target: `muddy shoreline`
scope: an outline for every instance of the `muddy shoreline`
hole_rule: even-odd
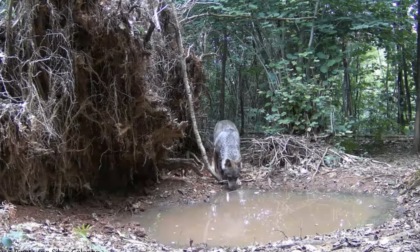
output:
[[[192,246],[178,249],[163,245],[149,238],[144,228],[138,223],[119,223],[118,218],[141,212],[157,206],[209,202],[214,195],[224,190],[223,186],[219,185],[207,174],[201,178],[191,172],[184,177],[179,177],[169,174],[168,179],[147,190],[148,196],[99,194],[85,202],[67,204],[62,208],[42,208],[31,206],[17,206],[9,221],[4,213],[1,228],[1,233],[6,233],[12,242],[11,248],[18,250],[27,250],[36,251],[42,248],[46,251],[68,250],[72,249],[102,251],[307,251],[420,251],[420,187],[409,185],[413,178],[418,175],[419,159],[417,155],[406,152],[404,147],[399,152],[393,148],[371,159],[343,167],[320,169],[316,174],[304,171],[300,173],[283,171],[271,172],[269,176],[264,176],[264,168],[257,169],[249,165],[245,165],[244,178],[253,178],[244,180],[241,188],[264,191],[282,190],[304,192],[339,192],[355,194],[372,194],[385,196],[396,200],[398,205],[393,213],[392,219],[378,226],[368,225],[356,229],[340,230],[332,233],[314,236],[290,237],[268,244],[253,244],[243,247],[210,247],[192,242]],[[82,226],[87,224],[91,226],[84,234]]]

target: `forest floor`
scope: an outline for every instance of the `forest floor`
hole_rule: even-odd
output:
[[[168,205],[191,204],[198,202],[207,202],[218,192],[225,190],[223,186],[217,183],[207,174],[202,178],[191,172],[184,177],[169,174],[168,178],[147,190],[147,196],[128,195],[110,195],[102,193],[82,202],[66,203],[63,208],[4,205],[0,212],[3,216],[0,233],[5,234],[1,243],[10,245],[16,251],[22,250],[31,251],[71,251],[75,249],[79,251],[333,251],[420,251],[420,175],[419,171],[420,163],[419,155],[410,153],[412,139],[403,140],[387,142],[385,146],[367,158],[368,162],[334,168],[323,167],[318,171],[299,174],[284,172],[272,172],[269,177],[264,175],[264,171],[245,165],[244,177],[253,177],[242,184],[243,188],[257,189],[265,191],[276,190],[343,192],[382,195],[388,196],[398,202],[392,218],[385,223],[378,226],[367,225],[356,229],[342,230],[323,235],[287,238],[280,241],[267,244],[257,244],[236,248],[223,247],[213,248],[198,244],[182,249],[176,249],[161,244],[149,238],[144,228],[138,223],[121,223],[117,221],[121,216],[135,214],[163,204]],[[417,178],[417,184],[410,184]],[[91,228],[83,228],[87,223]],[[11,218],[5,221],[7,215]]]

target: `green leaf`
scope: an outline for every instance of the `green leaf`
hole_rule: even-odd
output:
[[[320,59],[327,59],[328,58],[327,55],[322,52],[319,52],[315,55]]]
[[[299,58],[295,55],[288,53],[286,56],[287,58],[291,60],[295,60]]]
[[[279,124],[288,124],[292,122],[292,120],[288,119],[281,119],[283,120],[279,120],[278,123]]]
[[[321,72],[325,74],[326,73],[328,72],[328,66],[326,65],[322,65],[320,69]]]
[[[251,10],[255,10],[258,9],[258,6],[254,4],[249,4],[248,6]]]
[[[327,63],[328,68],[329,67],[333,66],[336,62],[336,60],[332,59],[333,60],[328,60]]]
[[[9,237],[5,235],[5,236],[2,237],[2,246],[7,248],[11,248],[13,243],[11,239],[10,237],[9,239]]]
[[[312,52],[310,51],[306,51],[302,53],[297,54],[300,56],[298,57],[306,57],[312,54]]]

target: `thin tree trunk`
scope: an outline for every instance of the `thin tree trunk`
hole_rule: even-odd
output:
[[[417,79],[416,84],[417,82],[416,91],[416,112],[415,123],[414,144],[414,148],[415,152],[420,152],[420,99],[420,86],[419,88],[420,82],[420,0],[418,0],[417,7],[418,5],[417,16],[417,50],[416,75]]]
[[[7,62],[9,57],[11,57],[14,53],[13,54],[12,39],[12,15],[14,0],[9,0],[8,7],[6,24],[6,38],[5,42],[6,46],[5,45],[6,51],[6,62]]]
[[[407,122],[412,120],[412,109],[411,104],[410,91],[408,81],[408,73],[407,64],[405,56],[405,50],[403,46],[402,54],[403,54],[402,58],[403,62],[402,61],[403,66],[404,78],[405,89],[406,101],[405,106],[407,110],[408,114]]]
[[[417,77],[417,66],[416,61],[418,60],[414,59],[413,60],[411,63],[412,75],[413,81],[414,79],[415,94],[417,94],[418,85],[417,80],[418,82]]]
[[[225,29],[222,44],[222,50],[221,61],[222,65],[220,83],[220,94],[219,101],[220,99],[219,108],[219,120],[221,120],[225,119],[225,97],[226,77],[226,72],[227,52],[227,32]]]
[[[360,65],[360,58],[361,57],[357,56],[356,63],[356,67],[355,80],[354,82],[356,87],[355,90],[355,94],[353,104],[353,113],[355,118],[357,118],[359,116],[357,104],[358,104],[359,96],[360,98],[359,93],[360,85],[359,81]]]
[[[240,65],[239,68],[238,72],[239,78],[238,84],[239,86],[239,94],[240,112],[240,117],[241,121],[240,134],[241,136],[244,135],[244,122],[245,118],[244,113],[244,85],[244,78],[242,72],[242,65]]]
[[[315,22],[316,19],[314,19],[312,23],[311,31],[310,33],[310,37],[308,45],[308,49],[309,51],[312,47],[314,34]],[[315,5],[314,13],[314,17],[316,17],[318,12],[318,8],[320,1],[321,0],[317,0],[316,4]]]
[[[6,73],[10,74],[14,72],[13,70],[14,64],[13,57],[14,53],[13,46],[13,42],[12,23],[13,19],[12,12],[13,12],[14,0],[9,0],[7,8],[5,36],[5,54],[4,65],[7,69]],[[0,91],[1,93],[5,92],[12,96],[18,96],[14,90],[7,87],[11,87],[8,85],[2,85],[2,87],[0,87]]]
[[[181,65],[181,70],[184,84],[188,100],[188,105],[194,134],[196,138],[197,144],[199,148],[203,158],[205,167],[216,179],[220,181],[221,179],[215,171],[214,166],[210,166],[210,164],[198,130],[195,114],[193,103],[193,94],[192,94],[188,78],[187,71],[186,62],[184,56],[184,52],[181,34],[179,26],[179,22],[174,5],[171,2],[171,6],[175,21],[176,35],[178,50],[178,60]]]
[[[390,109],[389,92],[389,87],[388,83],[389,77],[389,63],[387,63],[387,67],[385,79],[384,83],[385,87],[386,99],[386,118],[389,119],[390,117]]]
[[[347,42],[343,41],[342,48],[343,58],[342,60],[344,69],[343,84],[343,112],[346,117],[351,116],[352,116],[352,112],[351,95],[351,88],[349,68],[348,64],[348,60],[346,57],[346,43]]]
[[[398,69],[397,80],[396,86],[397,84],[397,100],[398,104],[397,105],[398,109],[397,122],[401,127],[400,128],[404,127],[405,126],[404,113],[404,93],[402,72],[402,68],[401,63],[397,65]]]

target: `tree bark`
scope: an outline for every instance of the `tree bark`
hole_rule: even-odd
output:
[[[342,59],[344,71],[343,80],[343,113],[346,117],[351,116],[354,114],[352,112],[351,91],[350,75],[349,71],[348,60],[346,56],[346,43],[347,42],[343,41],[342,48],[343,57]]]
[[[310,34],[310,36],[308,44],[308,50],[311,50],[313,42],[314,35],[315,23],[316,17],[318,12],[318,8],[319,6],[320,0],[317,0],[315,5],[314,14],[314,19],[312,23]]]
[[[6,62],[6,66],[10,58],[8,57],[10,57],[14,54],[12,44],[12,19],[12,14],[14,2],[14,0],[9,0],[8,6],[6,25],[6,38],[5,42]]]
[[[412,111],[410,93],[409,85],[408,80],[408,70],[405,54],[405,49],[403,46],[402,51],[402,61],[404,75],[405,93],[405,100],[406,98],[405,106],[407,110],[406,111],[408,112],[408,116],[407,120],[409,123],[412,119]]]
[[[386,118],[389,119],[390,117],[390,103],[389,96],[390,98],[389,91],[389,87],[388,83],[390,72],[389,68],[390,63],[387,63],[387,68],[385,78],[384,84],[385,88],[386,98]]]
[[[402,67],[400,62],[398,65],[397,82],[397,84],[396,82],[398,92],[397,95],[397,105],[398,109],[397,122],[400,126],[400,130],[401,129],[405,126],[404,113],[404,93],[402,71]]]
[[[222,65],[220,83],[220,91],[219,116],[219,120],[221,120],[225,119],[225,113],[224,115],[225,109],[225,97],[226,77],[226,72],[227,52],[227,31],[225,30],[224,32],[222,44],[222,48],[221,63]]]
[[[239,94],[240,112],[240,117],[241,121],[240,134],[242,137],[244,134],[244,123],[245,119],[244,110],[244,85],[245,87],[244,82],[245,81],[243,76],[242,65],[240,65],[239,68],[238,72],[239,78],[238,82],[239,88]]]
[[[360,89],[359,77],[360,75],[360,56],[357,56],[356,61],[356,68],[354,84],[356,86],[354,98],[353,103],[353,113],[355,118],[359,118],[358,107],[359,102],[358,101],[360,97],[359,89]]]
[[[318,11],[318,7],[320,2],[320,0],[317,0],[315,4],[314,15],[314,19],[312,22],[309,39],[307,51],[311,51],[312,49],[313,42],[314,38],[315,26],[315,22]],[[313,64],[313,59],[307,59],[306,66],[306,79],[308,80],[312,78],[311,73],[311,67]]]
[[[420,0],[418,0],[417,7],[418,7],[417,14],[417,53],[416,72],[417,82],[416,91],[416,110],[415,123],[414,144],[414,148],[415,152],[420,152],[420,99],[420,86],[419,88],[420,82]]]
[[[182,76],[187,96],[188,100],[188,104],[192,125],[193,131],[196,138],[197,144],[200,150],[206,168],[216,179],[220,181],[221,179],[215,171],[214,167],[214,161],[211,167],[204,147],[198,130],[195,114],[193,103],[193,95],[190,86],[187,73],[186,60],[185,62],[184,52],[181,34],[179,24],[178,18],[176,14],[176,10],[173,3],[171,3],[171,6],[175,21],[176,38],[177,42],[178,50],[178,60],[181,65]]]
[[[13,69],[15,65],[16,61],[13,56],[15,55],[13,44],[13,34],[12,30],[13,22],[13,12],[14,0],[9,0],[7,4],[7,11],[5,19],[6,28],[5,31],[5,42],[4,40],[5,48],[4,46],[5,54],[4,65],[6,69],[6,73],[9,75],[14,72]],[[5,92],[12,96],[12,97],[19,96],[13,88],[10,88],[10,85],[6,84],[5,84],[0,87],[0,91],[1,93]]]

